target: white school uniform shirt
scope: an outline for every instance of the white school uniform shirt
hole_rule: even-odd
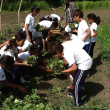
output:
[[[76,39],[74,40],[69,40],[61,44],[62,45],[64,49],[71,49],[72,48],[73,49],[77,47],[78,48],[83,48],[85,44],[84,43],[83,41]]]
[[[2,81],[6,80],[6,76],[5,75],[4,70],[0,65],[0,81]]]
[[[38,23],[40,26],[44,26],[43,27],[48,29],[51,28],[52,22],[47,20],[44,20]]]
[[[94,29],[96,32],[98,27],[96,23],[92,23],[90,27],[91,32],[91,36],[94,35]],[[96,42],[97,40],[96,36],[92,38],[91,37],[90,42]]]
[[[41,32],[39,32],[34,29],[33,28],[32,34],[34,40],[34,38],[43,37]]]
[[[78,30],[78,39],[81,40],[84,38],[87,33],[86,30],[89,29],[88,25],[85,20],[83,20],[79,23]],[[86,44],[89,44],[90,42],[90,36],[89,36],[85,39],[84,43]]]
[[[27,52],[23,52],[18,54],[18,57],[23,60],[26,61],[26,58],[30,56],[30,54],[28,50]],[[14,57],[15,62],[17,62],[17,61]]]
[[[18,49],[16,47],[14,50],[8,49],[10,50],[5,51],[7,45],[3,46],[0,50],[0,54],[1,54],[0,58],[5,55],[10,55],[8,56],[14,57],[14,54],[17,53],[18,53]]]
[[[71,34],[71,35],[70,39],[73,40],[78,40],[78,38],[75,34]],[[80,45],[80,44],[79,43],[79,45]]]
[[[30,15],[32,14],[28,14],[25,20],[25,27],[24,25],[23,31],[25,31],[26,24],[29,24],[28,31],[32,32],[34,28],[35,24],[35,21],[33,16]]]
[[[49,17],[52,18],[53,21],[55,17],[56,18],[60,21],[60,16],[59,16],[55,14],[50,14]]]
[[[78,69],[83,70],[89,70],[91,68],[92,64],[92,59],[91,58],[84,49],[79,48],[77,49],[78,48],[72,49],[74,48],[66,49],[68,48],[64,49],[64,57],[67,62],[68,62],[69,66],[72,66],[75,62],[76,64],[78,68]]]

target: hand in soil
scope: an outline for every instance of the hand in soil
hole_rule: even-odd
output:
[[[20,86],[19,89],[22,93],[27,93],[26,89]]]

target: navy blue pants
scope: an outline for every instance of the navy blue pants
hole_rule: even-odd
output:
[[[89,47],[90,44],[86,44],[83,49],[88,53]]]
[[[78,106],[82,105],[81,96],[82,98],[82,91],[83,85],[87,75],[88,71],[89,70],[83,70],[77,69],[74,76],[73,85],[74,87],[73,94],[75,105]]]

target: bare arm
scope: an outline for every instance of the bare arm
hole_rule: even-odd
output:
[[[66,73],[76,71],[77,69],[77,67],[75,63],[68,69],[61,72],[64,73]]]
[[[82,41],[86,41],[84,40],[89,36],[91,32],[90,29],[85,30],[87,31],[87,33],[83,39],[82,40]]]
[[[17,85],[10,83],[6,80],[5,80],[1,82],[9,87],[13,88],[17,88],[24,93],[27,93],[26,89],[18,85]]]
[[[89,38],[92,38],[96,36],[97,36],[97,32],[98,31],[94,30],[94,35],[93,35]]]
[[[28,41],[31,42],[31,40],[28,30],[29,24],[26,24],[25,31],[28,38]]]
[[[4,43],[0,45],[0,49],[5,45],[9,44],[9,41],[8,41],[4,42]]]
[[[41,41],[42,39],[43,45],[43,50],[45,50],[45,41],[43,37],[40,37]]]

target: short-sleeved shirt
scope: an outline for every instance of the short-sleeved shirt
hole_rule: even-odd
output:
[[[52,18],[53,21],[55,17],[56,18],[60,21],[60,16],[59,16],[55,14],[50,14],[49,17]]]
[[[44,21],[39,22],[39,25],[44,27],[45,28],[49,29],[50,27],[51,29],[52,22],[47,20],[42,20]]]
[[[0,81],[2,81],[6,80],[6,77],[3,69],[0,65]]]
[[[78,69],[85,70],[89,70],[91,68],[92,64],[92,59],[91,58],[84,49],[79,48],[77,49],[78,48],[72,49],[73,48],[69,49],[65,48],[64,51],[64,57],[67,62],[68,62],[69,66],[71,66],[75,63],[77,65]]]
[[[98,27],[96,23],[92,23],[90,27],[91,32],[91,36],[94,35],[94,30],[97,31],[97,27]],[[92,38],[91,37],[90,42],[96,42],[97,41],[96,36]]]
[[[89,29],[89,28],[85,20],[83,20],[79,23],[78,30],[78,39],[81,40],[86,36],[87,32],[86,30]],[[89,44],[90,42],[90,36],[89,36],[85,39],[84,43],[86,44]]]
[[[0,56],[0,59],[3,55],[8,55],[12,57],[14,57],[14,54],[17,53],[18,53],[18,49],[16,47],[14,50],[8,49],[10,50],[5,51],[7,45],[3,46],[0,50],[1,57]]]
[[[32,35],[33,39],[38,37],[42,37],[42,33],[37,31],[34,29],[32,33]]]
[[[26,24],[29,24],[28,31],[32,32],[34,28],[35,24],[35,21],[33,16],[30,15],[32,14],[28,14],[25,20],[25,25],[23,31],[25,31]]]

